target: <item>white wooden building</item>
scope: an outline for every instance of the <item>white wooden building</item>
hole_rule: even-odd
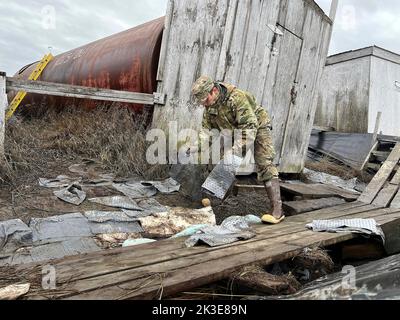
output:
[[[208,75],[219,81],[231,82],[242,89],[251,91],[271,115],[274,129],[274,141],[277,152],[276,162],[283,173],[300,173],[303,168],[315,115],[318,89],[329,46],[333,22],[313,0],[169,0],[158,73],[158,92],[166,95],[166,104],[155,108],[153,126],[167,130],[169,121],[178,121],[178,129],[188,128],[200,129],[203,109],[195,105],[191,99],[191,86],[199,75]],[[331,15],[333,19],[337,6],[337,0],[333,0]]]
[[[328,57],[322,80],[315,121],[315,125],[335,128],[338,132],[361,133],[374,133],[378,117],[378,113],[381,112],[378,132],[387,135],[400,136],[400,55],[375,46],[342,53]]]

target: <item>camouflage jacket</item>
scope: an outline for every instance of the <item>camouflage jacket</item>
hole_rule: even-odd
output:
[[[234,85],[219,83],[222,89],[221,95],[215,104],[205,109],[202,124],[203,128],[200,135],[200,141],[206,138],[208,130],[216,129],[220,131],[225,130],[242,130],[242,137],[241,141],[236,141],[234,149],[239,150],[254,142],[259,128],[264,127],[271,127],[271,122],[268,114],[264,108],[257,104],[255,97],[251,93],[237,89]]]

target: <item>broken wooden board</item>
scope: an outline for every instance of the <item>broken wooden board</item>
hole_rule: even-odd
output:
[[[26,297],[30,299],[121,299],[159,299],[229,278],[240,268],[258,263],[268,265],[295,257],[307,247],[314,246],[327,246],[343,242],[358,236],[347,233],[317,233],[306,229],[305,224],[311,222],[314,217],[336,219],[340,217],[353,218],[373,218],[385,228],[395,230],[400,226],[400,210],[377,208],[371,205],[354,202],[337,206],[337,210],[330,208],[304,214],[304,216],[288,217],[284,223],[274,226],[264,225],[255,227],[257,236],[250,240],[214,248],[204,246],[191,248],[184,247],[185,239],[167,240],[130,248],[126,248],[52,261],[51,265],[55,267],[57,274],[57,289],[52,291],[42,289],[35,279],[41,279],[42,271],[41,265],[28,265],[15,268],[4,268],[0,270],[0,277],[5,278],[11,272],[15,272],[35,287]],[[396,242],[391,240],[393,233],[389,233],[386,240],[393,245],[392,250],[400,250],[395,248]]]
[[[303,213],[317,210],[336,206],[342,204],[346,202],[344,199],[340,198],[333,197],[331,198],[325,198],[308,200],[284,202],[283,207],[286,216],[290,216],[297,215]]]
[[[305,199],[316,199],[334,197],[342,198],[348,201],[354,201],[358,199],[360,193],[353,191],[355,192],[348,191],[332,185],[322,184],[287,183],[283,183],[281,186],[282,191],[290,193],[294,195],[303,197]]]
[[[395,196],[391,203],[390,208],[397,209],[399,209],[400,207],[400,190]]]
[[[360,196],[359,201],[367,203],[372,203],[387,181],[390,177],[393,171],[397,165],[400,159],[400,143],[397,143],[393,150],[386,161],[367,187],[363,194]]]

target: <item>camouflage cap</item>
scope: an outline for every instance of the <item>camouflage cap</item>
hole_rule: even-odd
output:
[[[214,82],[210,77],[206,76],[201,76],[194,84],[192,88],[192,93],[196,100],[200,101],[204,100],[214,87]]]

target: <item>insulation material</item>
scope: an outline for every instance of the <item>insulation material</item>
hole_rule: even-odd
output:
[[[30,288],[30,284],[21,284],[19,285],[13,285],[3,288],[0,289],[0,300],[15,300],[29,292]]]
[[[172,208],[166,212],[156,213],[150,216],[143,218],[138,218],[145,233],[153,236],[164,237],[169,237],[179,233],[191,226],[200,224],[215,225],[216,221],[215,215],[211,207],[199,209],[193,209],[181,208]]]

